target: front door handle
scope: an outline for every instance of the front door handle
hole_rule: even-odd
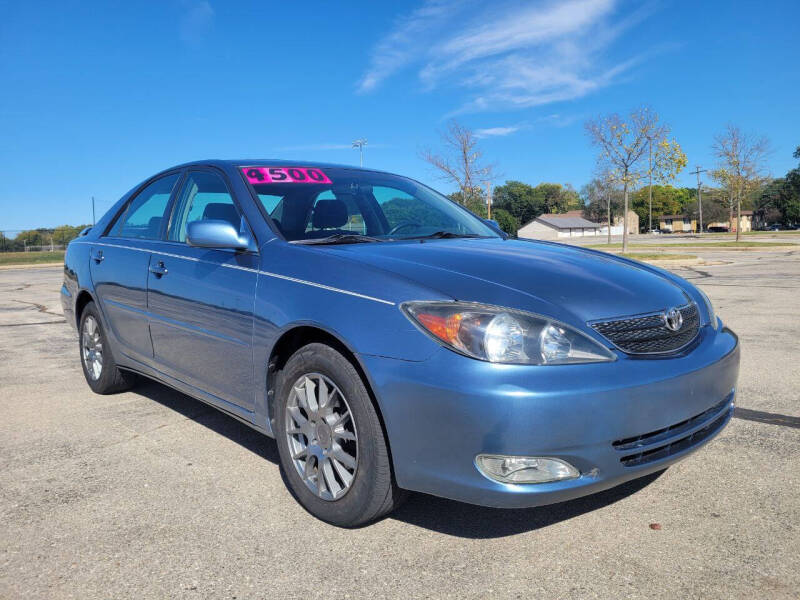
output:
[[[163,261],[159,261],[156,265],[149,265],[149,271],[159,278],[169,272],[165,266]]]
[[[93,254],[93,259],[97,264],[101,263],[104,259],[103,251],[102,250],[98,250]]]

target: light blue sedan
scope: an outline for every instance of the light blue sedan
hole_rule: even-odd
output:
[[[81,363],[90,388],[101,395],[131,388],[139,376],[150,377],[213,406],[276,439],[286,480],[296,498],[314,516],[340,526],[358,526],[388,513],[412,490],[488,506],[529,507],[577,498],[668,467],[718,434],[731,418],[739,363],[738,339],[716,316],[708,298],[688,282],[666,271],[602,253],[553,243],[516,240],[419,182],[384,172],[321,164],[249,160],[195,162],[165,170],[132,189],[95,225],[68,246],[61,297],[67,318],[78,329]]]

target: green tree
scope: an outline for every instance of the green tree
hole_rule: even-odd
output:
[[[729,219],[727,198],[724,190],[710,187],[703,187],[702,195],[703,205],[703,213],[705,225],[716,222],[728,222]],[[686,214],[692,219],[699,220],[699,210],[696,189],[683,188],[688,191],[690,198],[688,202],[684,204],[681,210],[681,214]]]
[[[499,208],[495,208],[492,212],[492,217],[500,226],[503,231],[508,234],[515,237],[518,231],[519,225],[515,217],[505,209]]]
[[[450,199],[460,204],[481,218],[486,218],[487,212],[487,205],[485,191],[480,187],[468,190],[466,196],[461,190],[448,195]]]
[[[546,213],[561,213],[580,208],[581,204],[579,194],[569,185],[563,186],[556,183],[541,183],[534,188],[534,195],[536,202],[541,214]]]
[[[75,226],[65,225],[57,227],[53,230],[53,243],[59,245],[65,245],[77,237],[80,232],[87,226],[85,225]]]
[[[685,208],[691,201],[690,191],[686,188],[678,188],[668,185],[652,185],[652,211],[653,219],[656,223],[661,215],[682,214]],[[631,208],[639,217],[640,228],[646,228],[649,221],[650,207],[650,191],[649,186],[635,191],[631,196]]]
[[[539,197],[533,187],[520,181],[506,181],[505,185],[498,186],[493,192],[493,208],[505,210],[515,218],[520,227],[525,225],[544,212]]]
[[[670,184],[686,166],[688,162],[685,154],[676,140],[668,140],[669,126],[665,126],[653,128],[648,139],[648,168],[646,174],[648,178],[648,210],[647,231],[652,230],[652,191],[654,178],[659,184]],[[640,224],[644,223],[640,215]]]
[[[26,230],[19,233],[14,240],[18,248],[21,248],[35,246],[42,246],[50,243],[50,232],[45,229],[36,229],[34,230]]]
[[[800,164],[796,168],[789,171],[784,178],[778,180],[774,180],[772,188],[768,192],[770,198],[775,209],[779,211],[781,215],[781,221],[785,224],[796,224],[800,222]],[[793,154],[793,158],[800,159],[800,146],[798,146]]]

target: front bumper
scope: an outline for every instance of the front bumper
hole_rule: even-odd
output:
[[[612,363],[554,366],[497,365],[467,358],[442,348],[426,361],[412,362],[364,355],[360,357],[377,397],[387,430],[398,486],[474,504],[501,507],[527,507],[554,503],[600,491],[665,468],[708,442],[728,423],[733,411],[733,399],[739,368],[739,350],[737,336],[727,329],[717,331],[703,326],[699,343],[687,355],[663,359],[635,359],[623,357]],[[518,485],[498,483],[482,475],[474,465],[476,455],[487,454],[552,457],[567,461],[581,472],[580,478],[551,483]]]

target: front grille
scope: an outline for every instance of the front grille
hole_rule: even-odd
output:
[[[666,324],[665,314],[661,312],[620,319],[600,321],[590,323],[591,327],[606,338],[622,351],[631,354],[663,354],[677,351],[692,342],[699,332],[699,312],[696,304],[693,302],[678,309],[682,315],[683,321],[681,328],[676,331],[669,329]]]
[[[723,427],[733,410],[732,400],[733,393],[724,400],[713,407],[689,419],[668,427],[634,437],[615,441],[612,445],[618,451],[627,453],[619,459],[623,465],[627,467],[637,466],[669,457],[701,443],[718,432]],[[687,435],[674,439],[682,433],[690,431],[706,422],[706,424]],[[658,445],[661,441],[673,440],[665,444]],[[638,452],[628,453],[641,448]]]

